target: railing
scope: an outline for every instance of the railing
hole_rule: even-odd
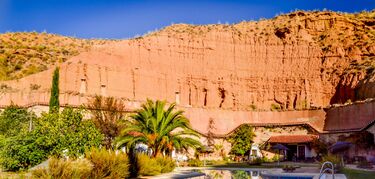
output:
[[[334,166],[332,162],[327,161],[323,163],[321,168],[320,170],[320,174],[318,178],[319,179],[321,179],[321,176],[327,171],[331,171],[332,177],[332,179],[336,178],[335,177],[334,170]],[[325,165],[330,165],[330,168],[324,168]]]

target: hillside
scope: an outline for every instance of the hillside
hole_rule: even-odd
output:
[[[37,73],[48,69],[58,63],[63,63],[68,59],[90,49],[94,44],[105,43],[105,41],[80,39],[51,34],[33,32],[29,33],[23,32],[18,32],[16,33],[10,33],[0,34],[0,80],[7,80],[18,79],[28,75]]]
[[[17,61],[18,63],[6,63],[2,73],[8,77],[1,79],[15,79],[47,69],[60,61],[62,69],[62,91],[70,95],[64,98],[66,103],[83,103],[79,95],[89,96],[102,93],[132,101],[143,100],[147,98],[166,99],[172,102],[178,100],[182,105],[203,108],[214,108],[236,110],[294,110],[318,108],[337,103],[342,103],[375,97],[375,11],[352,14],[329,12],[307,12],[297,11],[270,19],[227,25],[223,24],[201,25],[176,24],[138,38],[113,42],[102,41],[100,46],[93,47],[93,41],[68,38],[69,43],[56,42],[51,39],[64,37],[46,34],[22,34],[27,40],[23,43],[20,35],[10,40],[12,44],[26,44],[21,50],[15,50],[14,45],[7,46],[8,55],[4,58],[6,62]],[[25,95],[36,90],[30,89],[31,81],[42,87],[38,90],[48,92],[51,70],[13,81],[3,83],[14,90],[0,100],[1,104],[11,100],[25,99]],[[37,51],[38,59],[34,61],[28,53]],[[48,46],[44,49],[32,49],[42,45]],[[28,69],[33,69],[36,65],[38,70],[28,73]],[[16,34],[5,34],[8,40]],[[32,39],[45,39],[37,42]],[[15,67],[21,62],[21,68]]]

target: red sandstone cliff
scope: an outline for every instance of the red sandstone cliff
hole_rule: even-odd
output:
[[[179,101],[181,105],[202,108],[237,110],[253,110],[254,108],[268,110],[272,108],[299,109],[325,106],[331,103],[344,102],[349,99],[354,100],[375,96],[373,68],[375,48],[375,22],[373,18],[375,13],[343,14],[328,12],[296,12],[271,19],[254,22],[243,22],[232,25],[213,25],[197,26],[181,24],[169,26],[157,32],[134,39],[118,41],[94,46],[87,52],[82,53],[61,64],[61,90],[64,95],[62,103],[75,104],[85,103],[84,96],[98,94],[120,97],[129,101],[141,101],[146,98],[165,99],[171,102]],[[30,101],[40,102],[47,98],[51,80],[52,71],[48,70],[14,81],[4,82],[2,88],[3,94],[0,100],[0,104],[8,104],[12,101],[18,103],[26,103]]]

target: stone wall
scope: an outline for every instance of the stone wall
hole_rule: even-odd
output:
[[[364,130],[369,125],[375,121],[375,99],[368,99],[368,100],[345,105],[336,106],[326,109],[326,118],[324,127],[324,131],[333,133],[338,132],[346,132]]]

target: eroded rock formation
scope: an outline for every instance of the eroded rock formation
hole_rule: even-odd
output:
[[[197,26],[181,24],[169,26],[162,30],[136,39],[108,42],[103,45],[97,45],[62,64],[62,92],[89,95],[102,94],[120,97],[131,100],[142,100],[146,98],[165,99],[171,102],[177,101],[182,105],[206,108],[217,108],[233,110],[259,110],[282,109],[309,109],[315,107],[323,107],[331,103],[345,103],[348,99],[353,100],[374,97],[373,78],[372,74],[374,57],[374,24],[370,17],[375,13],[341,14],[329,12],[297,12],[280,16],[273,19],[256,22],[243,22],[233,25],[213,25]],[[50,70],[17,81],[6,82],[3,90],[25,94],[37,91],[48,91]],[[41,87],[31,89],[32,85]]]

